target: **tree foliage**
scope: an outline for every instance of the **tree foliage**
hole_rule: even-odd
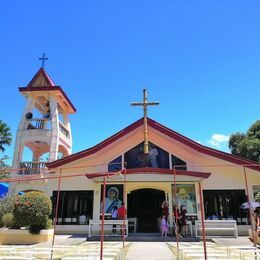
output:
[[[22,195],[18,196],[13,209],[14,221],[17,225],[22,226],[29,227],[29,231],[32,233],[39,233],[41,229],[47,228],[48,224],[48,218],[51,212],[51,201],[49,197],[39,192],[34,191],[32,192],[28,192]]]
[[[248,133],[241,133],[237,132],[237,133],[231,135],[229,142],[229,148],[231,149],[231,153],[257,162],[260,163],[260,120],[258,120],[252,125],[251,125],[247,132]]]
[[[5,151],[5,147],[6,145],[10,145],[12,141],[12,136],[10,128],[1,120],[0,121],[0,153]],[[8,178],[9,174],[8,169],[9,168],[6,162],[9,158],[5,155],[0,157],[0,179],[3,179]]]
[[[5,147],[6,145],[10,145],[12,141],[12,136],[10,128],[1,120],[0,121],[0,152],[4,152],[5,151]]]

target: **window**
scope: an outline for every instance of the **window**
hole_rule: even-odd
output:
[[[172,167],[173,169],[175,165],[176,166],[175,169],[178,170],[187,170],[186,162],[182,160],[174,155],[171,155],[172,159]]]
[[[74,225],[81,224],[88,224],[89,220],[93,218],[93,197],[94,191],[61,191],[59,199],[59,206],[57,224],[70,224],[68,225],[76,224]],[[54,208],[56,207],[57,199],[57,191],[54,191],[52,199],[53,201],[53,219],[55,212]]]
[[[244,190],[204,190],[203,192],[205,212],[205,218],[207,218],[213,214],[217,215],[219,219],[232,219],[237,220],[237,224],[249,224],[248,215],[247,217],[248,211],[246,210],[240,209],[240,207],[246,200],[246,195]]]
[[[119,156],[108,164],[108,171],[111,172],[116,172],[122,169],[122,156]]]

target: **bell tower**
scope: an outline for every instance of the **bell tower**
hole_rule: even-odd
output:
[[[19,91],[26,99],[26,103],[17,131],[12,167],[15,169],[20,169],[16,172],[19,174],[37,174],[42,172],[45,168],[45,163],[56,160],[60,157],[64,157],[70,155],[72,151],[72,141],[71,128],[69,120],[69,114],[75,113],[76,109],[60,86],[56,86],[43,67],[41,67],[26,87],[20,87]],[[27,159],[29,155],[32,159]]]

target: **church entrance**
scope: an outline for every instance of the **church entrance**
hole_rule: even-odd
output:
[[[127,203],[128,207],[128,218],[136,218],[137,224],[137,232],[149,233],[156,232],[160,232],[160,224],[161,208],[161,204],[165,199],[165,195],[164,191],[153,189],[144,188],[144,189],[135,190],[128,194],[127,200],[128,199]]]

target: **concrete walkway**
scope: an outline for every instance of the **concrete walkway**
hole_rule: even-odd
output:
[[[126,256],[126,260],[171,260],[175,259],[172,253],[165,242],[134,242],[130,247],[128,252]]]

